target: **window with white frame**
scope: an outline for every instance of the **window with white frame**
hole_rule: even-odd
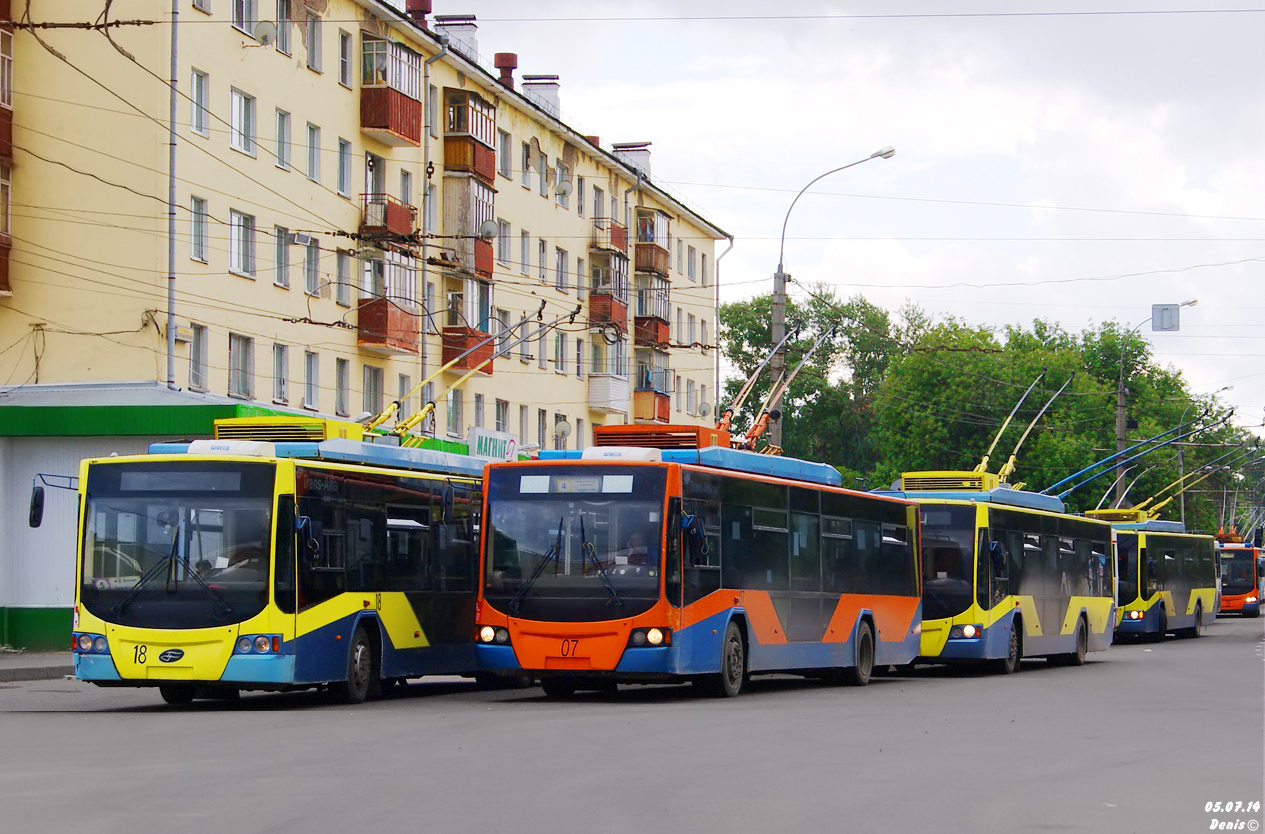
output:
[[[520,174],[520,180],[523,187],[530,188],[531,147],[529,143],[523,142],[521,145],[521,150],[520,163],[521,167]]]
[[[350,360],[343,358],[337,358],[335,368],[335,413],[340,416],[349,416],[350,410]]]
[[[686,341],[688,345],[693,345],[697,342],[696,333],[696,318],[692,312],[687,315],[687,336]]]
[[[440,134],[439,117],[439,94],[437,86],[432,84],[427,91],[426,112],[426,119],[429,126],[429,133],[432,138],[438,138]]]
[[[426,188],[425,207],[425,228],[428,232],[435,230],[438,224],[437,217],[438,213],[436,185],[432,184],[428,184]]]
[[[319,239],[312,237],[305,248],[304,268],[305,286],[306,293],[313,296],[322,295],[321,290],[320,256],[321,252]],[[329,293],[325,293],[326,298]]]
[[[576,278],[575,286],[576,284],[577,297],[581,300],[585,299],[587,284],[585,266],[585,260],[577,257],[575,274]]]
[[[398,374],[397,401],[399,405],[396,418],[397,422],[410,416],[412,412],[411,405],[412,400],[410,395],[413,387],[411,381],[411,376],[406,374]]]
[[[499,336],[497,343],[497,351],[505,351],[508,349],[511,337],[509,321],[510,311],[501,308],[497,308],[494,315],[496,322],[496,332]]]
[[[459,390],[449,390],[447,394],[447,432],[451,437],[461,437],[464,424],[463,405],[463,392]]]
[[[519,405],[519,421],[518,444],[520,450],[524,448],[528,443],[528,406],[524,405]]]
[[[702,253],[700,257],[700,277],[702,286],[708,286],[709,277],[708,276],[708,257],[706,253]]]
[[[686,382],[686,412],[691,415],[695,414],[697,406],[696,382],[689,378]]]
[[[351,285],[352,279],[351,270],[352,256],[348,251],[340,249],[336,254],[336,283],[334,295],[336,303],[345,307],[349,307],[351,302]]]
[[[569,182],[571,176],[569,165],[559,160],[556,165],[556,175],[555,194],[557,205],[562,208],[569,208],[569,190],[561,185],[565,182]]]
[[[498,231],[497,242],[497,260],[504,265],[509,265],[511,254],[511,226],[510,222],[499,217],[497,220]]]
[[[708,321],[704,318],[700,318],[701,341],[700,350],[705,353],[709,347]]]
[[[547,250],[547,241],[543,238],[539,240],[538,251],[538,271],[539,279],[542,283],[546,281],[546,274],[547,268],[546,264]]]
[[[282,169],[289,170],[291,166],[291,114],[279,108],[276,111],[276,165]]]
[[[567,344],[565,332],[557,331],[554,336],[554,369],[556,373],[562,374],[566,374],[567,358]]]
[[[345,197],[350,197],[351,182],[352,150],[350,141],[339,138],[338,143],[337,172],[337,193]]]
[[[352,64],[353,60],[352,51],[352,35],[346,31],[339,29],[339,83],[348,88],[352,87]]]
[[[575,371],[578,378],[583,378],[584,374],[584,340],[577,338],[575,341]]]
[[[586,445],[585,428],[585,423],[583,419],[577,417],[576,421],[575,438],[576,449],[580,450],[584,449]]]
[[[675,407],[676,411],[682,411],[683,389],[681,383],[681,379],[679,375],[675,375],[674,379]]]
[[[424,419],[419,427],[420,432],[429,435],[434,436],[436,429],[436,416],[433,410],[428,417]],[[421,397],[423,404],[434,402],[434,382],[427,382],[422,386]]]
[[[306,14],[305,26],[307,35],[307,65],[309,69],[318,72],[322,72],[321,44],[322,24],[321,15],[309,8]]]
[[[439,332],[439,326],[436,314],[437,312],[435,304],[436,294],[434,282],[426,281],[424,289],[424,324],[425,332],[435,334]]]
[[[705,384],[701,384],[699,388],[698,402],[700,409],[703,404],[707,403],[707,387]]]
[[[546,332],[546,327],[541,323],[537,328],[537,360],[539,369],[547,369]]]
[[[231,91],[230,114],[230,147],[251,156],[255,156],[256,126],[256,98],[233,87]]]
[[[291,0],[277,0],[276,7],[276,14],[277,38],[274,46],[278,52],[288,56],[292,54],[291,24]]]
[[[501,399],[495,399],[495,406],[494,425],[496,431],[509,433],[509,402]]]
[[[361,61],[361,87],[388,87],[415,101],[422,101],[423,65],[421,55],[400,43],[362,34]],[[432,106],[437,100],[437,88],[431,86],[436,97],[433,102],[429,91],[426,117],[434,129],[434,111]],[[347,86],[351,86],[349,74]],[[439,135],[432,131],[432,135]]]
[[[593,186],[593,217],[595,221],[605,218],[605,197],[604,190],[597,186]]]
[[[320,178],[320,152],[321,128],[308,122],[307,127],[307,167],[306,174],[309,179],[319,182]]]
[[[273,344],[273,401],[279,403],[288,403],[289,356],[287,344]]]
[[[683,261],[683,252],[684,250],[683,243],[678,237],[676,249],[676,269],[678,273],[684,272]]]
[[[512,169],[512,138],[510,133],[506,131],[498,129],[498,173],[505,178],[510,178]]]
[[[561,426],[566,420],[566,416],[561,413],[554,413],[554,419],[553,430],[554,448],[558,450],[563,450],[567,448],[567,438],[560,431]]]
[[[690,245],[687,249],[687,276],[689,280],[693,281],[697,280],[695,268],[696,264],[696,248]]]
[[[540,157],[540,162],[538,176],[538,192],[541,197],[548,197],[548,172],[549,168],[547,155],[542,153]]]
[[[253,399],[254,395],[254,340],[241,334],[229,333],[229,382],[228,395]]]
[[[412,172],[401,168],[400,175],[400,196],[401,202],[408,206],[413,206],[413,177]]]
[[[537,409],[537,443],[540,448],[545,448],[547,435],[548,417],[547,412],[543,409]]]
[[[310,409],[319,409],[319,353],[312,351],[305,351],[304,360],[304,396],[303,407]]]
[[[257,20],[257,13],[256,0],[232,0],[232,25],[241,31],[252,36]]]
[[[520,270],[523,275],[529,275],[530,271],[530,255],[531,245],[530,232],[526,230],[520,230]]]
[[[191,258],[206,263],[208,256],[208,205],[206,200],[194,195],[191,199],[190,212],[190,222]]]
[[[520,318],[516,334],[520,339],[518,346],[519,358],[521,362],[526,363],[530,361],[530,338],[527,337],[529,333],[528,318],[525,314]]]
[[[193,68],[191,74],[190,97],[191,106],[190,125],[192,131],[203,136],[209,135],[209,77],[207,73]]]
[[[205,325],[197,324],[192,324],[189,358],[190,362],[189,373],[189,387],[194,390],[206,391],[208,382],[208,364],[209,360],[208,347],[208,331]]]
[[[384,398],[384,368],[365,364],[363,368],[363,410],[369,412],[374,415],[378,415],[383,410]]]
[[[211,13],[210,4],[210,0],[192,0],[192,5],[195,9],[203,12],[209,14]]]
[[[569,288],[569,255],[567,251],[560,248],[555,248],[555,288],[561,291],[566,292]]]
[[[274,284],[279,287],[289,288],[290,249],[289,232],[286,228],[278,226],[274,228],[275,246],[274,269]]]
[[[255,246],[255,217],[235,210],[230,210],[229,223],[229,272],[254,279],[256,273]]]
[[[479,428],[484,428],[484,418],[485,400],[484,395],[477,392],[474,396],[474,427]]]
[[[585,211],[585,179],[582,175],[576,178],[576,198],[577,214],[583,218]]]

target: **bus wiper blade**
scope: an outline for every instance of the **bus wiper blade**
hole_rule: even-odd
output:
[[[515,613],[521,613],[523,599],[550,562],[556,561],[562,549],[563,531],[565,516],[561,516],[559,522],[558,531],[555,544],[549,548],[535,566],[531,574],[519,587],[509,604],[510,609]]]
[[[582,513],[580,519],[580,529],[582,562],[587,559],[592,562],[609,596],[609,602],[617,607],[622,607],[624,603],[611,581],[597,556],[595,546],[587,541]]]
[[[197,571],[192,569],[187,558],[182,556],[179,561],[186,571],[187,575],[191,576],[195,582],[216,604],[216,608],[212,613],[217,620],[225,620],[232,612],[231,606],[227,602],[218,592],[207,583]]]
[[[178,522],[174,528],[171,546],[167,554],[141,576],[128,594],[113,607],[115,613],[122,614],[131,603],[137,597],[144,586],[157,577],[160,571],[169,570],[169,566],[174,558],[178,548],[180,527]]]

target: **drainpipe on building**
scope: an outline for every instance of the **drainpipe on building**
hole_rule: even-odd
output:
[[[172,9],[170,43],[169,140],[168,213],[168,253],[166,347],[167,355],[167,387],[173,390],[177,388],[175,380],[175,339],[176,335],[175,316],[176,201],[176,147],[178,32],[179,0],[172,0]]]
[[[419,357],[419,372],[421,379],[426,377],[427,357],[427,335],[434,311],[427,309],[425,291],[426,287],[428,248],[428,236],[434,231],[429,228],[429,212],[431,198],[430,185],[430,172],[431,164],[430,155],[431,121],[437,116],[430,109],[430,66],[449,53],[449,36],[442,33],[438,35],[441,48],[436,54],[424,61],[423,95],[425,99],[423,110],[425,114],[423,130],[423,164],[422,171],[424,178],[422,185],[422,252],[419,284],[416,289],[417,294],[422,300],[423,313],[419,335],[420,348]],[[440,103],[437,99],[435,109],[439,109]]]
[[[629,235],[633,240],[633,272],[629,279],[631,285],[631,298],[635,300],[635,263],[636,231],[632,219],[629,202],[629,194],[640,189],[642,181],[642,172],[637,169],[635,184],[625,190],[623,199],[625,218],[625,227]],[[629,345],[630,351],[626,354],[635,375],[636,371],[635,358],[635,338],[630,335],[635,332],[635,327],[630,333]],[[629,415],[633,413],[631,398],[635,396],[635,387],[630,385],[630,397],[629,410],[625,415],[625,425],[629,420]],[[635,319],[635,307],[633,314]]]
[[[720,296],[719,289],[720,261],[734,248],[734,235],[728,235],[729,246],[715,260],[714,293],[715,297],[713,333],[716,344],[715,374],[714,405],[718,406],[721,401],[721,387],[719,337],[719,314]],[[716,412],[719,416],[719,408]]]

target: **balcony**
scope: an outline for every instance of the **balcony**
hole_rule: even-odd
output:
[[[628,231],[626,227],[610,218],[598,218],[594,220],[593,238],[591,244],[593,249],[618,252],[628,256]]]
[[[670,308],[667,292],[661,287],[639,287],[637,291],[634,336],[637,345],[649,346],[667,344],[670,338]]]
[[[608,289],[595,289],[591,291],[589,302],[589,314],[588,319],[590,325],[614,324],[624,331],[628,329],[628,306],[626,302],[620,300]]]
[[[627,413],[629,407],[630,389],[630,382],[627,376],[621,376],[613,374],[601,374],[594,372],[588,376],[588,403],[590,410],[602,413]]]
[[[363,194],[363,212],[360,230],[362,235],[378,238],[411,236],[415,230],[416,209],[386,194],[379,193]]]
[[[633,395],[633,419],[640,422],[668,423],[670,415],[670,396],[651,390],[636,390]]]
[[[377,297],[360,300],[358,310],[357,328],[359,346],[364,350],[384,355],[417,354],[419,349],[418,336],[420,315],[385,298]]]
[[[670,260],[668,250],[655,243],[637,242],[635,249],[635,270],[641,272],[650,272],[663,277],[668,277]]]
[[[463,326],[449,326],[442,329],[442,361],[445,365],[485,340],[487,342],[471,352],[454,365],[450,370],[459,371],[467,371],[472,370],[483,362],[491,359],[496,350],[496,341],[489,339],[490,334],[480,330]],[[493,363],[489,360],[487,364],[479,371],[490,376],[493,372]]]
[[[362,131],[383,143],[392,146],[421,145],[423,107],[422,103],[387,85],[361,88],[360,113]]]
[[[469,136],[455,136],[449,135],[444,138],[444,163],[447,171],[460,171],[474,174],[490,185],[494,183],[496,171],[496,154],[494,150]]]

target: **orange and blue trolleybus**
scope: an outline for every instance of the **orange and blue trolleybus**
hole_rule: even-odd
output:
[[[1237,613],[1247,617],[1259,617],[1261,582],[1260,570],[1262,550],[1243,542],[1241,537],[1234,535],[1219,535],[1217,545],[1221,560],[1221,585],[1222,593],[1219,614]]]
[[[481,668],[494,673],[538,676],[547,695],[566,698],[578,689],[611,690],[621,683],[691,682],[718,696],[737,696],[751,674],[783,672],[855,684],[867,684],[875,665],[906,664],[919,652],[918,518],[913,503],[839,488],[840,475],[833,467],[729,448],[727,432],[683,426],[613,426],[595,428],[595,445],[580,452],[542,452],[540,461],[493,464],[486,471],[477,650]]]
[[[218,440],[154,444],[147,455],[85,460],[80,469],[80,540],[72,641],[75,677],[103,686],[156,687],[167,702],[177,704],[249,690],[283,691],[317,686],[331,688],[348,702],[359,702],[398,681],[430,674],[477,674],[474,640],[475,581],[482,461],[436,451],[370,443],[348,438],[343,423],[298,420],[271,426],[270,441],[251,440],[265,427],[217,425]]]
[[[1083,665],[1087,652],[1107,650],[1112,641],[1114,621],[1113,569],[1110,524],[1067,514],[1061,499],[1016,489],[988,472],[908,472],[885,493],[917,501],[922,522],[923,616],[919,662],[984,662],[1003,674],[1019,670],[1021,658],[1038,657],[1072,665]]]

